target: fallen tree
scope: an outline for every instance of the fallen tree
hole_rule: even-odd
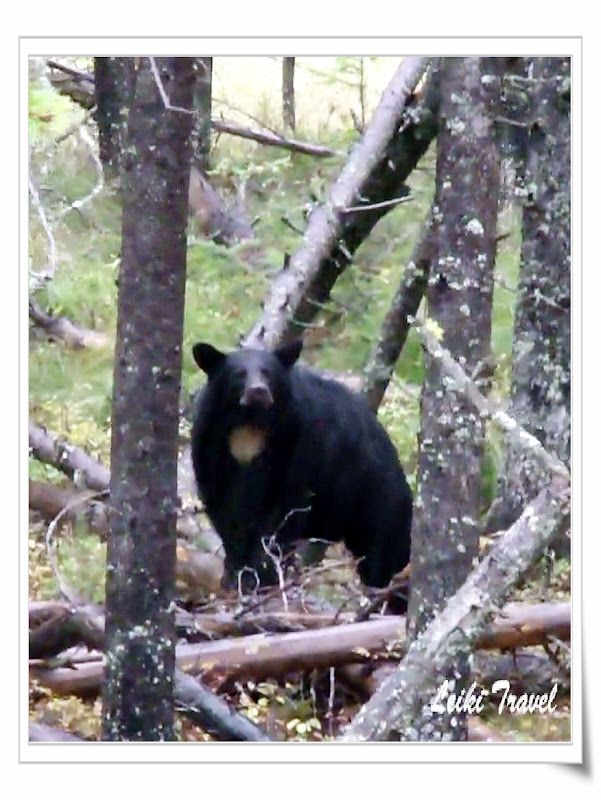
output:
[[[99,348],[107,346],[109,340],[107,336],[96,331],[83,328],[64,317],[59,317],[46,313],[35,303],[30,300],[29,305],[29,317],[36,326],[41,329],[49,338],[61,341],[68,347],[75,349],[82,349],[86,347]]]
[[[291,672],[337,666],[353,663],[366,664],[400,657],[405,636],[405,618],[391,616],[375,618],[366,622],[341,624],[290,633],[269,635],[265,633],[194,644],[179,644],[176,649],[176,663],[179,668],[197,674],[226,676],[230,678],[251,677],[255,680],[271,676],[281,677]],[[510,604],[476,640],[475,647],[491,649],[545,644],[555,639],[568,640],[570,635],[570,607],[567,603],[532,605]],[[96,662],[72,660],[68,668],[48,669],[44,664],[31,663],[31,674],[41,683],[59,694],[87,694],[99,691],[102,678],[102,660],[99,652]],[[231,634],[236,623],[232,614],[227,627],[222,616],[212,630],[215,635],[219,627]],[[281,623],[287,614],[257,616],[264,624],[274,617]],[[295,614],[291,618],[298,624],[303,615]],[[59,610],[56,615],[59,625],[63,622]],[[211,629],[210,620],[215,618],[208,617],[207,630]],[[53,641],[60,641],[59,635],[55,633]],[[309,615],[310,625],[317,621]],[[54,655],[56,651],[45,654]]]
[[[108,490],[110,478],[110,471],[96,459],[91,456],[81,449],[65,441],[54,437],[45,429],[29,421],[29,448],[32,455],[39,460],[52,465],[67,475],[73,480],[77,472],[81,479],[77,482],[95,491],[103,492]]]

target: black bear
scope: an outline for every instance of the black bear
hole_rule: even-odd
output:
[[[334,380],[329,380],[297,364],[303,342],[296,340],[273,351],[242,349],[226,354],[203,342],[192,347],[195,361],[209,378],[200,396],[192,433],[192,459],[198,489],[212,523],[222,539],[226,556],[224,586],[252,586],[258,578],[262,585],[275,582],[278,574],[266,543],[271,536],[285,555],[296,541],[309,538],[343,542],[359,560],[358,570],[364,585],[381,588],[409,562],[412,496],[391,440],[363,399]]]

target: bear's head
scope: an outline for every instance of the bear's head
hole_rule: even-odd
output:
[[[204,371],[218,396],[222,409],[227,408],[229,419],[233,425],[255,425],[267,428],[286,408],[289,392],[288,372],[296,362],[302,349],[302,340],[294,340],[273,351],[250,349],[242,349],[226,354],[207,343],[196,343],[193,348],[193,356],[200,369]]]

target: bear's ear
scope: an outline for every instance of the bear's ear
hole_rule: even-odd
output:
[[[274,353],[282,365],[287,369],[293,366],[299,357],[303,346],[303,341],[300,339],[296,339],[276,349]]]
[[[218,370],[225,360],[227,356],[208,343],[196,343],[192,349],[194,359],[199,368],[205,372],[209,378]]]

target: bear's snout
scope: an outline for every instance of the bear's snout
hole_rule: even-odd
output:
[[[257,383],[246,386],[240,400],[240,405],[245,406],[256,406],[264,408],[270,407],[273,403],[273,396],[268,386],[263,383]]]

